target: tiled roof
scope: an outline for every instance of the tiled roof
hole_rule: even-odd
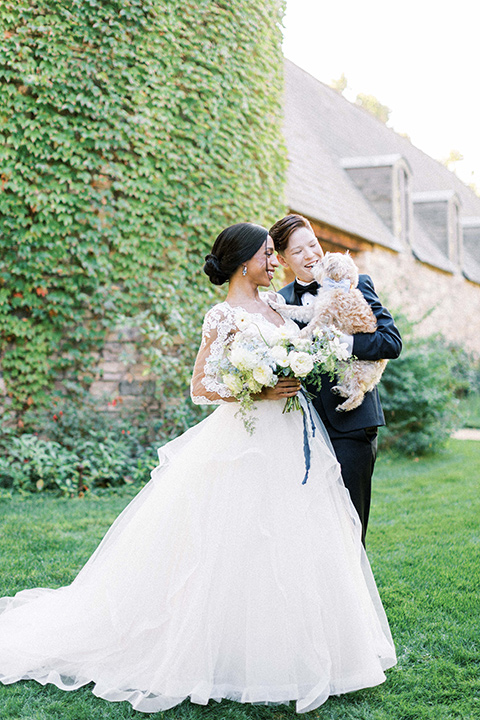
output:
[[[287,182],[287,202],[290,207],[310,217],[399,252],[403,247],[348,176],[344,167],[390,165],[402,156],[411,168],[411,189],[416,200],[427,199],[427,193],[437,200],[456,194],[460,202],[462,223],[469,217],[480,218],[480,198],[452,172],[417,148],[406,138],[399,135],[364,109],[346,100],[343,96],[314,78],[290,61],[285,60],[285,73],[284,126],[289,159]],[[419,223],[414,223],[412,249],[418,259],[452,273],[454,266]],[[479,265],[472,258],[468,258],[468,266]],[[476,267],[472,273],[477,277]]]
[[[465,277],[469,280],[478,284],[480,284],[480,265],[467,250],[464,250],[464,264],[463,273]]]
[[[422,262],[450,273],[454,273],[456,269],[448,257],[445,256],[433,239],[417,220],[414,217],[413,224],[413,228],[411,244],[412,251],[416,258]]]

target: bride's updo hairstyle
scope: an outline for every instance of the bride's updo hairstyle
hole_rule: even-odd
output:
[[[251,223],[238,223],[227,228],[220,233],[214,243],[211,253],[206,256],[203,270],[208,276],[211,282],[216,285],[221,285],[228,281],[241,264],[251,259],[268,238],[268,230],[261,226]]]

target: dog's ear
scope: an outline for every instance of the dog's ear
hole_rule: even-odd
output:
[[[321,260],[316,263],[312,268],[312,274],[315,280],[320,283],[324,276],[324,267],[323,263],[325,259],[325,255]]]
[[[350,270],[348,274],[351,281],[352,288],[356,288],[358,284],[359,276],[358,269],[353,259],[348,251],[344,254],[348,255]]]

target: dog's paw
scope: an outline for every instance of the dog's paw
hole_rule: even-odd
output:
[[[344,402],[336,407],[335,410],[340,413],[350,411],[360,406],[363,400],[364,396],[363,394],[359,396],[350,397]]]
[[[336,385],[338,386],[334,386],[331,388],[331,392],[335,395],[342,397],[348,397],[348,393],[342,386]]]

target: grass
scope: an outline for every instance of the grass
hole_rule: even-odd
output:
[[[396,644],[399,664],[388,672],[387,682],[378,687],[329,699],[325,705],[306,716],[309,720],[471,720],[480,717],[479,555],[480,547],[478,469],[480,462],[480,442],[451,440],[446,451],[433,457],[414,460],[400,459],[384,454],[377,464],[368,551]],[[1,531],[0,538],[0,596],[27,586],[56,586],[70,582],[115,517],[131,497],[121,493],[71,500],[50,497],[16,498],[0,502]],[[168,720],[292,720],[296,717],[293,705],[273,707],[241,705],[226,701],[202,707],[187,702],[163,714],[147,715],[135,711],[126,703],[113,704],[94,697],[88,687],[67,694],[51,686],[43,687],[32,681],[0,688],[0,720],[118,720],[124,718]]]

